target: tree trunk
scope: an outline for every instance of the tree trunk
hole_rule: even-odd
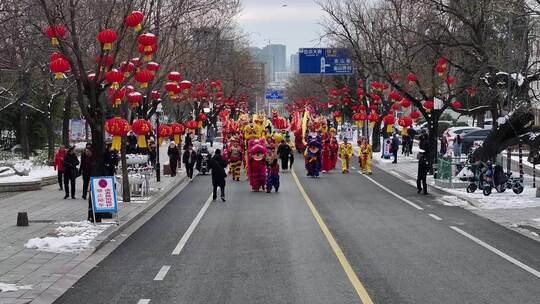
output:
[[[433,112],[431,115],[430,119],[428,122],[429,132],[428,141],[429,139],[430,154],[429,152],[430,158],[430,163],[432,164],[436,163],[437,158],[438,154],[437,148],[438,134],[438,129],[439,115],[441,114]]]
[[[381,139],[380,141],[381,133],[381,122],[376,122],[373,129],[372,136],[372,151],[375,152],[380,152],[381,150]]]
[[[126,203],[130,202],[130,189],[129,178],[127,169],[126,152],[126,137],[122,137],[121,148],[121,155],[122,177],[122,194],[123,202]]]
[[[19,77],[19,78],[23,92],[20,98],[20,108],[19,106],[20,112],[20,143],[22,147],[22,153],[24,159],[29,159],[30,153],[30,148],[28,134],[27,109],[23,108],[23,103],[29,104],[30,81],[29,77],[31,76],[27,72],[23,71]]]
[[[480,128],[484,128],[485,124],[485,114],[483,111],[480,115],[479,113],[477,124],[477,126]]]
[[[62,126],[62,141],[63,145],[68,146],[70,143],[70,138],[69,131],[71,114],[72,102],[72,98],[71,93],[68,93],[65,98],[64,101],[63,121]]]
[[[104,157],[105,149],[104,136],[104,132],[103,127],[91,126],[92,139],[93,163],[92,172],[92,176],[104,176]]]

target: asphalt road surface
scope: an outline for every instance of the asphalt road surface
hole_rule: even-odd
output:
[[[210,202],[210,176],[198,176],[175,198],[63,295],[55,303],[235,303],[401,303],[427,304],[444,303],[503,303],[540,304],[540,244],[458,207],[447,207],[438,202],[436,192],[429,196],[418,196],[414,188],[390,174],[376,170],[370,180],[353,170],[347,175],[336,172],[314,179],[305,177],[305,170],[299,156],[295,168],[298,185],[292,173],[282,173],[280,193],[252,193],[247,181],[239,182],[227,181],[227,202]]]

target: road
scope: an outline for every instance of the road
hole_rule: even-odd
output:
[[[282,173],[280,193],[251,193],[247,182],[227,182],[227,203],[210,202],[210,177],[198,176],[184,190],[61,297],[55,303],[278,303],[492,303],[540,304],[540,244],[532,240],[458,207],[447,207],[437,202],[437,192],[427,197],[417,195],[414,188],[389,174],[376,169],[371,180],[354,171],[348,176],[335,172],[316,179],[306,178],[300,161],[295,164],[295,174]]]

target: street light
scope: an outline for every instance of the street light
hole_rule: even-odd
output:
[[[156,148],[156,178],[157,182],[160,182],[160,154],[159,150],[160,146],[159,135],[159,128],[160,116],[161,116],[163,112],[162,105],[163,104],[159,103],[156,108],[156,139],[157,143]]]

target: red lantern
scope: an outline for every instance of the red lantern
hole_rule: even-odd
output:
[[[455,109],[460,109],[462,107],[462,103],[461,102],[456,100],[457,101],[453,101],[451,104],[451,106]]]
[[[55,60],[51,62],[50,62],[49,66],[51,71],[55,74],[55,79],[57,80],[62,79],[62,76],[63,78],[65,72],[66,72],[70,69],[70,65],[68,61],[62,58],[59,58]]]
[[[139,92],[132,92],[128,94],[128,101],[132,106],[133,107],[138,107],[140,103],[141,103],[143,99],[143,95]]]
[[[160,65],[158,63],[154,62],[149,62],[147,65],[147,69],[153,73],[154,75],[155,73],[155,72],[159,71],[160,67]]]
[[[428,111],[432,110],[434,107],[434,103],[431,101],[424,101],[423,103],[423,107]]]
[[[416,111],[412,111],[410,114],[410,117],[414,120],[418,119],[418,117],[419,119],[421,114],[420,112],[415,110]]]
[[[186,80],[180,82],[180,87],[184,94],[187,94],[192,87],[192,83],[190,81]]]
[[[196,121],[192,120],[185,122],[185,127],[191,130],[196,130],[198,126],[198,123]]]
[[[180,91],[180,87],[174,82],[167,82],[164,86],[165,89],[168,93],[170,97],[175,96]]]
[[[393,92],[390,92],[388,96],[390,98],[388,99],[394,100],[396,101],[401,99],[401,95],[397,92],[395,91],[391,91]]]
[[[52,26],[49,26],[46,30],[46,34],[51,40],[51,44],[54,45],[59,45],[58,38],[63,38],[65,35],[65,30],[61,25],[57,24]]]
[[[401,102],[401,106],[405,108],[407,108],[411,106],[411,104],[410,100],[406,99],[408,98],[403,98]]]
[[[126,89],[127,88],[123,87],[122,88],[118,90],[111,88],[110,88],[108,92],[110,97],[111,97],[112,106],[115,107],[119,106],[122,102],[122,100],[124,97],[126,93]]]
[[[103,51],[107,51],[112,49],[112,43],[116,41],[117,37],[117,33],[114,30],[110,29],[106,29],[100,32],[99,32],[97,36],[97,40],[102,44],[103,44]]]
[[[454,77],[449,75],[449,76],[446,77],[445,81],[449,87],[450,86],[453,85],[455,83],[455,79]]]
[[[437,62],[438,65],[443,67],[446,68],[447,66],[447,59],[443,56],[444,57],[440,57]]]
[[[377,111],[378,110],[378,106],[375,104],[374,104],[370,105],[371,112],[372,111]]]
[[[417,82],[417,77],[414,73],[410,72],[409,74],[408,72],[407,79],[408,81],[411,85]]]
[[[393,126],[396,120],[394,116],[391,114],[387,114],[383,119],[384,122],[387,126],[387,133],[392,133],[393,131]]]
[[[177,145],[179,145],[181,141],[181,135],[183,135],[185,130],[185,128],[182,124],[178,123],[174,123],[170,125],[172,132],[173,137],[174,135],[174,140]]]
[[[169,125],[163,124],[161,125],[160,125],[158,129],[159,141],[159,145],[161,146],[165,138],[167,138],[171,136],[172,134],[172,129]]]
[[[144,18],[144,16],[142,12],[138,11],[134,11],[130,13],[130,14],[126,16],[125,21],[124,19],[125,23],[128,27],[133,27],[135,32],[139,32],[142,28],[141,24]]]
[[[182,77],[180,73],[175,71],[173,71],[168,74],[168,80],[177,84],[182,80]]]
[[[394,103],[391,108],[393,109],[391,110],[397,111],[401,109],[401,105],[398,103]]]
[[[152,46],[156,44],[157,42],[157,37],[153,34],[149,33],[145,33],[138,36],[137,40],[139,44],[143,46],[143,50],[144,52],[148,52],[152,50]]]
[[[203,122],[206,121],[207,117],[204,113],[199,113],[201,114],[198,114],[197,118],[198,124],[198,128],[202,128],[203,126]]]
[[[345,105],[349,105],[350,103],[350,98],[346,97],[344,97],[343,100],[343,104]]]
[[[361,104],[358,108],[360,111],[365,112],[367,109],[367,107],[363,104]]]
[[[144,55],[143,59],[145,63],[151,60],[152,60],[152,55],[156,52],[157,48],[157,44],[156,46],[155,44],[150,46],[139,45],[138,47],[138,51],[139,53]]]
[[[380,117],[379,116],[376,112],[372,112],[372,113],[368,115],[368,119],[370,122],[370,128],[374,128],[374,127],[377,121],[378,122]]]
[[[133,72],[135,70],[135,66],[133,63],[129,62],[122,62],[119,70],[124,73],[124,77],[129,77],[132,71]]]
[[[362,88],[358,88],[356,92],[358,97],[361,98],[362,98],[364,94],[364,90]]]
[[[358,86],[362,86],[364,82],[362,79],[358,79],[360,80],[357,80],[357,84]]]
[[[55,60],[60,58],[66,60],[68,59],[64,56],[64,55],[60,53],[54,52],[54,53],[50,55],[50,60],[51,62]]]
[[[137,136],[138,143],[137,144],[139,148],[145,148],[147,147],[146,136],[151,131],[152,127],[151,123],[148,121],[144,119],[138,119],[133,122],[132,127],[133,132],[137,135]]]
[[[124,77],[123,73],[115,69],[112,69],[112,70],[106,73],[105,76],[107,83],[111,84],[111,88],[116,89],[118,89],[121,82],[122,83],[124,81]]]
[[[477,91],[475,87],[469,87],[471,88],[467,88],[466,91],[467,92],[469,96],[474,97],[476,95],[476,91]]]
[[[105,127],[107,132],[113,136],[112,143],[112,149],[120,151],[121,143],[121,138],[126,135],[130,131],[130,127],[128,121],[119,117],[115,117],[106,121]]]
[[[96,62],[100,67],[100,71],[107,70],[108,70],[113,63],[113,59],[112,55],[107,55],[104,57],[103,58],[99,55],[97,55],[96,58]]]
[[[376,103],[382,102],[381,101],[381,97],[379,95],[375,94],[371,94],[370,96],[372,100]]]
[[[139,82],[141,88],[146,88],[148,87],[148,83],[152,81],[154,77],[154,76],[150,71],[140,69],[142,70],[137,71],[134,78],[135,78],[136,81]]]
[[[375,91],[383,91],[384,87],[384,86],[381,82],[375,81],[373,81],[371,85],[372,89]]]
[[[436,67],[436,71],[439,76],[439,77],[443,77],[445,72],[446,72],[446,67],[444,66],[439,65]]]
[[[155,90],[154,90],[152,91],[151,92],[151,96],[153,100],[160,100],[161,98],[161,96],[159,92]]]
[[[130,62],[136,66],[134,67],[141,67],[143,64],[143,60],[142,62],[139,58],[135,57],[135,58],[130,59]]]
[[[340,111],[336,111],[332,113],[333,117],[336,121],[337,123],[341,123],[342,119],[342,113]]]

